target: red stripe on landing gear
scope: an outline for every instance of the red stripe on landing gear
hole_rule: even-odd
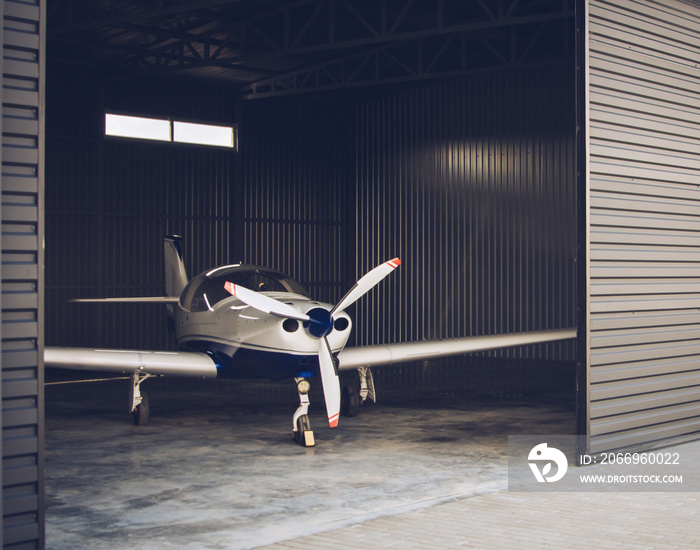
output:
[[[339,418],[339,413],[329,418],[329,424],[331,428],[333,428],[337,427]]]

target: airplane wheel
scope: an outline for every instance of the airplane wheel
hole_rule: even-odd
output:
[[[141,402],[132,413],[135,425],[139,426],[143,426],[148,425],[150,418],[150,409],[148,396],[146,394],[142,394],[142,400]]]
[[[353,386],[345,385],[342,391],[341,398],[341,415],[348,417],[354,417],[358,415],[360,411],[360,399],[358,391]]]
[[[304,447],[311,447],[315,446],[314,434],[311,428],[309,419],[307,415],[301,415],[297,421],[297,431],[293,432],[293,438],[295,442]]]

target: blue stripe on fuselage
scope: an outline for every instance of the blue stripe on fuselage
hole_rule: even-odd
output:
[[[211,356],[217,364],[217,378],[268,378],[274,380],[302,377],[307,378],[319,375],[318,359],[316,355],[301,356],[269,351],[255,350],[240,348],[220,343],[202,340],[187,341],[183,346],[183,350],[205,353]]]

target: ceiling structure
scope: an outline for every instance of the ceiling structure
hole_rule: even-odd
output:
[[[235,87],[242,98],[249,98],[386,85],[505,67],[534,65],[571,60],[573,53],[574,0],[148,0],[48,0],[47,51],[50,59],[90,67],[112,80],[161,75],[214,80]]]

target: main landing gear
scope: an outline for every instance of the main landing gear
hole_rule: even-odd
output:
[[[367,367],[361,367],[357,369],[358,375],[358,381],[344,386],[341,393],[341,402],[340,409],[341,415],[348,417],[354,417],[358,415],[361,409],[361,405],[368,399],[376,403],[376,393],[371,370]],[[315,447],[315,441],[308,414],[310,404],[308,394],[311,385],[305,378],[295,378],[299,396],[300,404],[293,416],[293,441],[305,447]]]
[[[376,393],[372,373],[369,367],[361,367],[357,369],[358,379],[359,384],[349,384],[344,386],[341,393],[341,415],[348,417],[354,417],[358,415],[363,404],[369,399],[376,404]]]
[[[150,419],[150,411],[148,395],[140,391],[140,384],[153,375],[138,373],[139,372],[131,374],[131,390],[130,394],[131,400],[130,411],[132,414],[135,425],[144,426],[148,424]]]

